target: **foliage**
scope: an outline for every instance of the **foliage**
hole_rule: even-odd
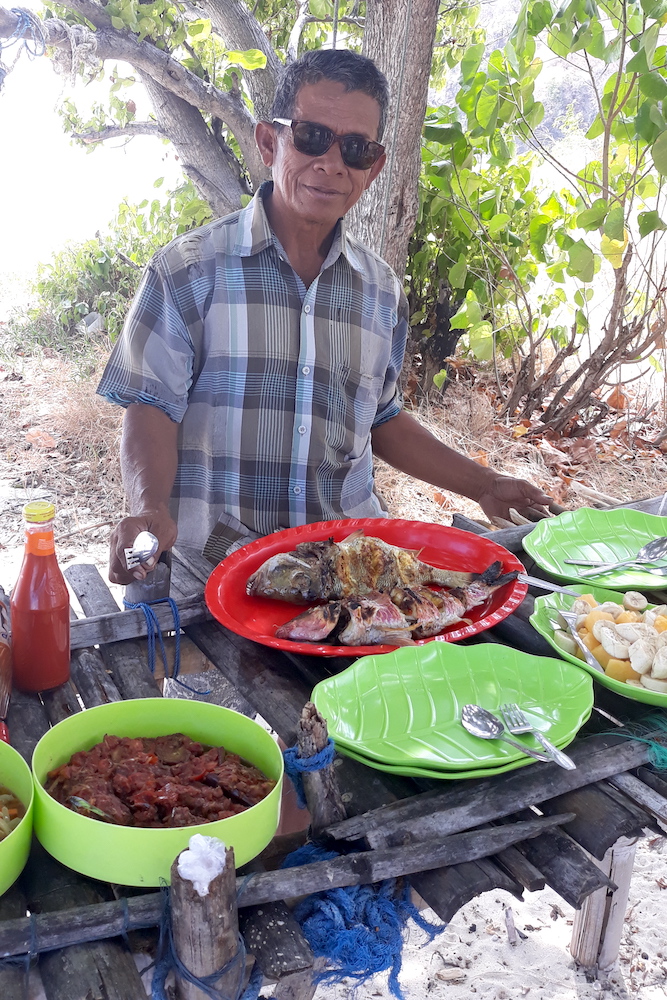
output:
[[[667,8],[662,2],[571,0],[557,9],[547,0],[526,0],[505,49],[492,52],[485,61],[483,40],[470,45],[463,58],[456,109],[433,109],[425,127],[421,243],[412,262],[415,276],[449,283],[459,306],[450,323],[465,332],[464,347],[478,359],[511,355],[515,372],[505,396],[505,411],[527,417],[551,394],[543,419],[558,429],[598,420],[606,409],[593,394],[619,364],[649,360],[664,333],[665,254],[658,251],[667,217],[662,176],[667,175],[667,126],[662,103],[667,94],[667,47],[661,43],[660,30]],[[575,66],[593,92],[598,113],[586,136],[596,153],[581,166],[560,160],[542,141],[538,129],[544,111],[533,90],[543,67],[536,43],[538,36],[570,73]],[[611,282],[610,305],[600,341],[564,380],[561,369],[591,332],[589,305],[598,271]],[[540,192],[537,184],[544,162],[559,171],[567,186],[559,191]],[[551,323],[556,303],[572,301],[569,329]],[[538,353],[549,342],[557,353],[548,366],[539,371]],[[516,154],[516,142],[530,145],[540,158]],[[636,280],[630,280],[629,265],[635,265]],[[550,282],[550,293],[535,291]],[[423,322],[418,311],[412,321]]]
[[[37,300],[22,323],[15,323],[14,340],[20,340],[23,350],[32,346],[46,346],[69,353],[84,352],[87,344],[114,341],[118,335],[137,287],[143,267],[157,250],[185,231],[206,223],[211,217],[210,206],[198,197],[191,182],[185,182],[163,200],[146,200],[137,206],[123,202],[109,232],[77,245],[70,245],[52,257],[52,262],[40,266],[34,288]],[[163,179],[157,179],[155,186],[160,188]],[[98,314],[101,319],[93,323]]]

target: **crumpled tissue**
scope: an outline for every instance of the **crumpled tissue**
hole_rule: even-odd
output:
[[[222,872],[225,866],[226,852],[226,845],[217,838],[196,834],[189,839],[189,849],[182,852],[179,857],[177,866],[179,875],[183,878],[192,881],[196,891],[202,898],[208,894],[211,881]]]

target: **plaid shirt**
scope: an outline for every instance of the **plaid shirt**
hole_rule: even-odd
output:
[[[97,391],[122,407],[137,402],[157,406],[178,423],[178,470],[170,503],[181,543],[196,546],[214,561],[256,536],[318,520],[385,515],[374,491],[370,429],[399,414],[401,401],[397,385],[408,331],[408,306],[398,278],[385,262],[345,232],[342,219],[320,273],[308,289],[294,271],[267,220],[263,203],[264,186],[245,209],[181,236],[155,255],[145,274],[119,340],[115,346]]]

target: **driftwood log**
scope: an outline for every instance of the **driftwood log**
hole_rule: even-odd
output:
[[[171,867],[171,924],[175,952],[181,962],[197,979],[209,976],[230,964],[230,969],[216,981],[215,986],[223,996],[236,996],[245,974],[245,963],[239,954],[239,935],[235,869],[233,848],[227,848],[225,858],[225,868],[210,882],[208,894],[200,896],[193,883],[179,874],[177,857]],[[206,1000],[207,994],[176,972],[177,992],[180,1000]]]
[[[332,764],[325,768],[312,772],[303,772],[303,782],[305,795],[311,818],[311,832],[316,840],[321,830],[326,826],[344,819],[347,816]],[[326,722],[312,702],[307,702],[302,712],[297,729],[297,744],[300,758],[308,758],[316,755],[324,749],[328,741],[328,732]]]

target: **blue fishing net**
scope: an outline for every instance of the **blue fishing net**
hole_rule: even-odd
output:
[[[410,918],[433,939],[446,925],[435,925],[423,918],[410,899],[410,886],[406,880],[389,879],[380,883],[339,888],[308,896],[295,907],[294,913],[315,955],[327,958],[330,966],[318,975],[318,982],[340,982],[344,979],[353,979],[359,985],[377,973],[389,970],[389,987],[396,1000],[404,1000],[398,978],[402,964],[403,938],[407,923]],[[337,858],[339,853],[312,844],[307,844],[288,855],[281,867],[289,867]]]

